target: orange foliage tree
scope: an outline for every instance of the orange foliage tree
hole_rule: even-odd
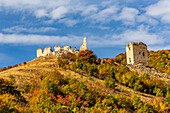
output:
[[[82,62],[91,63],[91,64],[96,62],[97,57],[95,56],[97,55],[94,55],[92,50],[84,50],[86,51],[81,51],[78,55],[78,60]]]

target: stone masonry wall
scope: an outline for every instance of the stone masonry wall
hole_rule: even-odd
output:
[[[80,48],[80,51],[85,51],[87,48],[87,44],[86,37],[84,37],[83,44]]]
[[[148,64],[147,48],[146,44],[145,44],[141,42],[135,43],[136,42],[132,42],[126,46],[126,53],[127,63],[133,65],[138,65],[136,64],[140,65],[144,65],[147,66]]]

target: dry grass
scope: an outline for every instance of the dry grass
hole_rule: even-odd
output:
[[[93,77],[90,77],[93,79],[88,79],[90,78],[86,76],[88,75],[82,75],[74,72],[70,70],[66,70],[57,67],[57,60],[56,56],[47,56],[49,57],[38,58],[31,61],[24,65],[19,66],[2,72],[0,72],[0,77],[4,78],[5,79],[9,79],[10,75],[11,75],[15,76],[16,84],[19,86],[23,84],[25,80],[26,81],[29,80],[32,78],[36,78],[37,75],[44,73],[50,73],[56,70],[57,70],[62,74],[67,77],[71,78],[75,78],[87,85],[96,88],[100,89],[101,93],[105,93],[107,94],[114,95],[119,94],[120,96],[127,95],[125,96],[130,96],[135,94],[139,96],[140,96],[143,101],[151,101],[154,96],[155,99],[155,96],[150,95],[136,91],[120,84],[116,83],[117,86],[115,90],[114,89],[106,88],[104,85],[104,81]]]

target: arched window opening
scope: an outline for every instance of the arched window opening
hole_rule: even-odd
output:
[[[143,56],[145,56],[145,53],[143,51]]]

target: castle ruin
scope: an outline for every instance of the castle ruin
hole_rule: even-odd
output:
[[[147,45],[142,42],[138,42],[134,43],[136,42],[132,42],[126,46],[126,54],[127,64],[136,65],[141,65],[148,66],[148,62],[147,49]]]
[[[83,44],[80,48],[80,51],[85,51],[87,48],[87,44],[86,37],[84,37]]]
[[[54,47],[54,51],[50,48],[52,47],[46,47],[44,50],[44,52],[41,48],[37,49],[37,57],[40,58],[38,57],[49,56],[54,55],[61,56],[62,54],[66,54],[68,52],[75,54],[78,54],[79,52],[79,50],[72,48],[71,48],[67,45],[65,45],[64,48],[61,48],[61,46],[56,46]],[[84,37],[83,45],[80,47],[80,51],[83,51],[87,49],[87,46],[86,37]]]

